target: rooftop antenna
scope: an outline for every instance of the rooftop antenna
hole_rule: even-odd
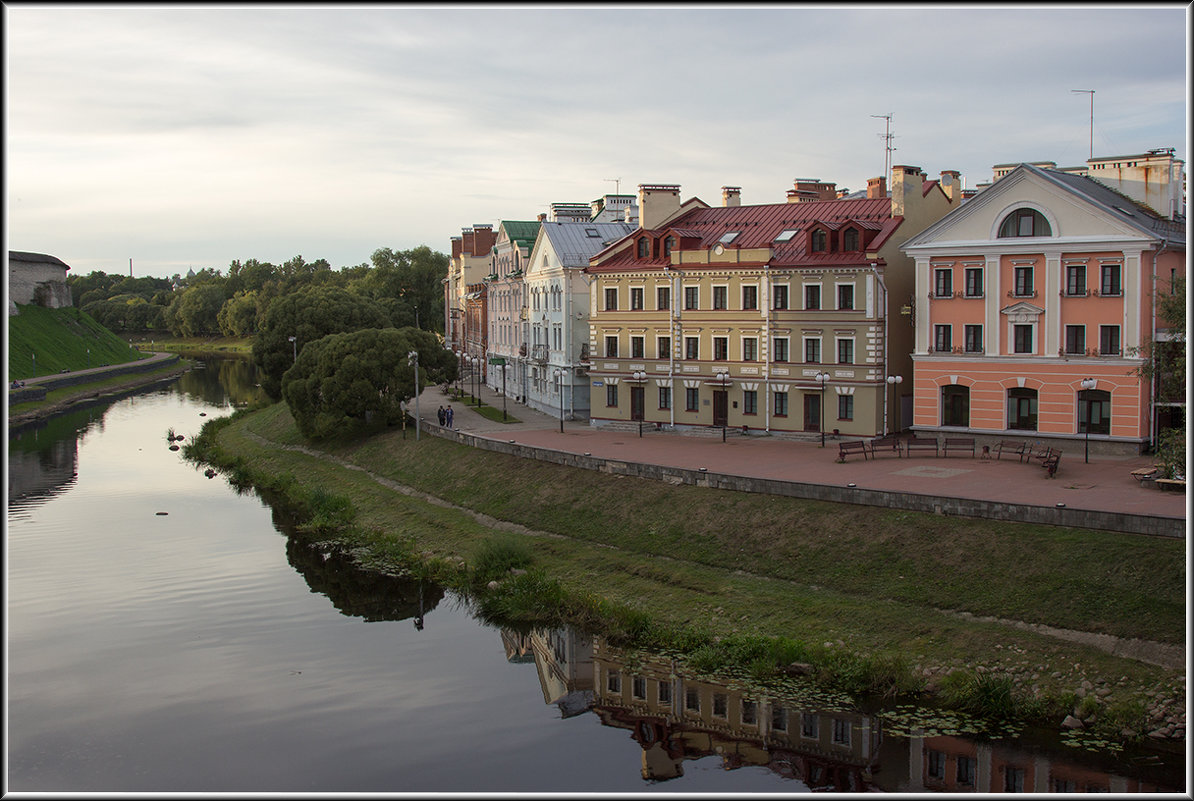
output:
[[[620,194],[620,182],[621,178],[619,176],[618,178],[608,179],[602,179],[606,182],[615,182],[615,195]]]
[[[890,113],[886,115],[869,115],[873,118],[878,118],[885,119],[886,123],[885,134],[879,134],[885,141],[885,162],[884,177],[889,179],[891,166],[891,154],[895,149],[892,145],[892,141],[894,136],[891,132],[891,120],[893,115]]]
[[[1093,159],[1093,105],[1095,90],[1071,90],[1072,93],[1086,93],[1090,95],[1090,158]]]

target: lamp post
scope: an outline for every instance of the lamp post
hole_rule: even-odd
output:
[[[824,418],[824,392],[826,384],[830,378],[830,374],[823,372],[818,372],[814,377],[820,386],[820,426],[821,441],[820,446],[824,447],[825,443]]]
[[[1084,463],[1089,463],[1089,437],[1092,420],[1092,407],[1090,393],[1097,385],[1097,381],[1091,377],[1081,380],[1080,385],[1084,391],[1085,399],[1087,406]]]
[[[502,379],[503,419],[504,423],[507,420],[506,393],[507,365],[503,362],[501,366],[502,374]]]
[[[895,393],[895,386],[903,382],[903,377],[899,375],[887,375],[886,382],[892,386],[893,391],[892,395],[893,403],[898,413],[898,397]],[[885,413],[884,426],[884,434],[887,435],[889,433],[887,421],[887,416]],[[894,430],[899,433],[898,416],[896,417],[897,423]]]
[[[288,336],[288,342],[292,343],[293,357],[293,361],[296,362],[297,360],[297,336]]]
[[[563,370],[556,368],[553,373],[556,378],[557,387],[559,388],[560,402],[560,432],[564,434],[564,398],[562,380]]]
[[[420,433],[419,402],[420,389],[418,375],[418,352],[413,350],[408,353],[408,363],[414,367],[414,372],[415,384],[414,388],[415,406],[416,432],[416,441],[418,441]]]
[[[480,358],[472,355],[471,359],[473,376],[474,392],[474,401],[478,409],[481,405],[481,401],[479,395],[480,377],[479,370],[479,366],[481,362]]]

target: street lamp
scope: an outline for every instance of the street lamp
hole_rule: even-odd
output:
[[[892,400],[893,398],[893,404],[896,408],[898,414],[898,397],[895,393],[895,386],[903,382],[903,377],[899,375],[887,375],[886,382],[893,387]],[[889,433],[887,421],[887,416],[885,413],[884,428],[884,435]],[[898,415],[897,418],[897,424],[894,429],[897,433],[900,429],[898,425]]]
[[[506,392],[507,366],[504,361],[501,366],[502,376],[502,382],[503,418],[503,422],[507,421]]]
[[[1092,407],[1090,393],[1097,385],[1097,381],[1091,377],[1081,380],[1080,385],[1084,391],[1087,408],[1085,439],[1085,444],[1084,463],[1089,463],[1089,440],[1092,418]]]
[[[563,370],[556,368],[553,373],[556,378],[556,383],[559,390],[560,400],[560,432],[564,434],[564,395],[563,391],[562,378],[564,374]]]
[[[420,439],[419,406],[419,400],[420,390],[418,374],[418,353],[415,349],[408,353],[408,363],[414,367],[414,373],[415,383],[414,388],[415,408],[416,430],[416,441]]]
[[[820,386],[820,421],[821,447],[824,447],[825,443],[824,408],[824,392],[826,384],[830,378],[830,374],[823,372],[818,372],[814,377]]]
[[[479,370],[479,366],[481,362],[480,358],[472,355],[471,360],[473,377],[474,391],[474,400],[478,409],[481,405],[479,394],[480,379]]]
[[[296,362],[297,360],[297,336],[288,336],[288,342],[292,343],[293,355],[293,361]]]

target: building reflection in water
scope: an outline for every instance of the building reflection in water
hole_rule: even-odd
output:
[[[505,629],[500,634],[509,662],[535,662],[545,703],[558,706],[565,719],[592,710],[606,726],[624,729],[642,748],[640,772],[644,780],[658,782],[683,776],[685,761],[718,756],[725,770],[759,765],[815,791],[852,792],[1096,792],[1129,793],[1170,792],[1159,785],[1000,742],[982,742],[954,736],[909,737],[884,733],[881,716],[858,711],[816,709],[796,700],[768,696],[703,678],[685,676],[673,659],[628,652],[565,628],[519,634]]]

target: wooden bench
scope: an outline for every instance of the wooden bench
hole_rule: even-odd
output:
[[[1184,479],[1174,479],[1158,478],[1154,480],[1157,488],[1163,491],[1174,491],[1185,492],[1186,483]]]
[[[943,448],[944,455],[948,457],[950,450],[961,451],[969,450],[973,459],[975,452],[975,440],[972,438],[945,438]]]
[[[1147,482],[1156,480],[1160,473],[1160,468],[1157,464],[1152,466],[1139,468],[1131,471],[1131,476],[1137,480],[1142,486]]]
[[[927,439],[911,438],[905,441],[904,446],[910,457],[913,450],[932,450],[935,456],[939,454],[939,448],[937,438]]]
[[[876,456],[880,453],[890,451],[895,453],[898,457],[902,457],[901,441],[899,437],[890,435],[873,439],[869,443],[872,456]]]
[[[1024,460],[1024,455],[1030,445],[1025,441],[1016,442],[1010,441],[1001,441],[994,448],[997,459],[1001,459],[1002,453],[1006,452],[1016,455],[1021,462]]]
[[[1042,466],[1045,471],[1048,478],[1054,478],[1059,465],[1061,455],[1061,451],[1052,451],[1051,448],[1049,453],[1042,461]]]
[[[868,442],[861,440],[856,441],[845,441],[839,443],[839,461],[844,462],[848,454],[855,453],[862,453],[865,462],[870,448]]]

